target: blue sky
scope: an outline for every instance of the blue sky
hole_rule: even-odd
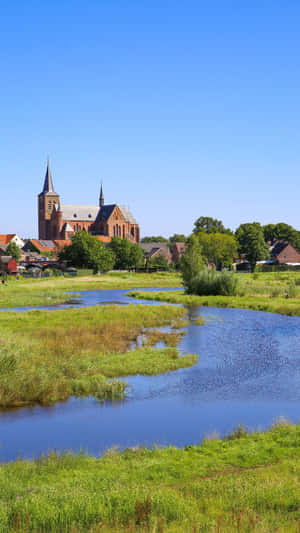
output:
[[[256,220],[262,223],[285,221],[300,230],[299,196],[300,142],[300,35],[300,3],[296,0],[184,0],[13,0],[3,0],[0,5],[0,186],[0,233],[15,232],[25,237],[37,235],[37,194],[41,191],[48,152],[55,188],[64,203],[94,204],[98,202],[100,181],[104,184],[105,202],[129,206],[141,226],[142,235],[156,234],[191,233],[195,219],[202,215],[222,219],[225,225],[234,229],[241,223]]]

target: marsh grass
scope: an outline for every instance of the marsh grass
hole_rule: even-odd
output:
[[[294,287],[290,291],[287,285],[281,287],[277,287],[273,284],[263,296],[262,289],[258,287],[253,288],[251,283],[250,287],[243,287],[243,292],[236,296],[200,296],[185,294],[184,291],[151,292],[135,291],[130,291],[127,295],[138,299],[159,301],[184,305],[218,307],[241,308],[283,314],[291,316],[300,316],[300,299],[298,291],[296,297],[288,296],[295,294]],[[280,296],[277,296],[279,290]],[[255,291],[258,293],[254,296]]]
[[[139,374],[154,375],[193,365],[197,360],[197,356],[191,355],[180,357],[176,347],[181,337],[178,332],[172,331],[163,333],[153,328],[168,326],[184,316],[185,310],[179,307],[161,306],[117,306],[108,306],[51,311],[31,311],[27,313],[5,312],[0,313],[0,406],[5,407],[37,403],[44,404],[59,400],[66,400],[70,395],[81,396],[92,395],[101,400],[117,398],[123,398],[126,392],[126,383],[115,378]],[[132,343],[136,342],[140,334],[146,339],[145,345],[134,350],[130,350]],[[156,339],[163,340],[168,348],[153,349]]]
[[[0,465],[0,530],[4,532],[22,531],[35,532],[161,532],[165,533],[194,532],[231,532],[235,531],[265,533],[273,531],[294,533],[299,531],[300,451],[300,425],[274,424],[266,433],[251,433],[238,431],[238,438],[222,440],[215,435],[214,440],[206,440],[200,445],[186,446],[183,450],[173,447],[148,449],[143,447],[137,447],[120,452],[116,449],[109,450],[100,458],[96,459],[83,453],[75,454],[67,452],[39,457],[32,461],[18,460],[13,463]]]
[[[133,288],[143,288],[156,287],[160,288],[177,287],[181,287],[181,279],[179,275],[175,273],[159,273],[147,274],[131,273],[114,273],[92,276],[84,276],[76,278],[71,277],[69,278],[62,277],[37,279],[9,280],[5,286],[0,285],[0,308],[47,306],[52,305],[56,305],[69,302],[72,297],[66,292],[85,290],[91,290]]]

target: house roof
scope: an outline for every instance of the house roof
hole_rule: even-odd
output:
[[[271,247],[270,248],[270,256],[272,257],[276,257],[287,247],[289,243],[284,241],[275,241]]]
[[[12,239],[17,235],[15,234],[1,234],[0,237],[0,244],[9,244]]]
[[[98,214],[99,210],[99,206],[79,205],[72,205],[60,204],[60,210],[62,213],[63,220],[69,221],[94,221]]]
[[[145,252],[145,253],[149,253],[152,249],[160,249],[169,255],[170,251],[168,243],[152,242],[148,242],[146,243],[140,243],[140,245]]]
[[[45,240],[31,239],[30,241],[36,249],[40,251],[41,252],[55,252],[56,247],[54,241],[50,240]]]
[[[11,256],[3,256],[0,258],[0,262],[4,264],[8,264],[12,259],[13,261],[13,257]]]
[[[111,237],[104,235],[96,235],[96,238],[100,241],[104,243],[107,243],[111,241]]]
[[[69,246],[72,242],[71,240],[54,240],[53,242],[55,243],[56,247],[56,248],[61,249],[65,247],[65,246]]]

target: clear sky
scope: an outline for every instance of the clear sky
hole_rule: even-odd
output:
[[[105,202],[129,206],[141,226],[142,235],[156,234],[191,233],[195,219],[202,215],[222,219],[226,227],[236,228],[240,223],[256,220],[262,223],[285,221],[300,230],[299,193],[300,147],[300,2],[295,0],[4,0],[0,4],[0,182],[0,233],[17,233],[25,237],[37,235],[37,194],[41,191],[49,152],[54,185],[63,203],[94,204],[98,202],[100,181],[103,180]]]

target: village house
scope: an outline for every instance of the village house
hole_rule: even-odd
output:
[[[176,264],[179,260],[184,254],[186,250],[186,244],[182,242],[175,242],[172,246],[171,250],[172,256],[172,261]]]
[[[288,242],[276,240],[270,248],[270,259],[275,262],[279,264],[293,264],[300,263],[300,253]]]
[[[0,270],[2,274],[16,275],[17,273],[17,269],[18,265],[16,260],[11,256],[1,256],[0,259]]]
[[[14,242],[19,248],[23,248],[25,243],[17,234],[1,234],[0,237],[0,245],[7,245],[11,243],[9,242]]]
[[[172,258],[171,256],[170,249],[167,243],[153,242],[148,242],[146,243],[141,243],[140,245],[143,250],[144,250],[146,262],[157,257],[161,255],[164,256],[167,261],[168,265],[172,262]]]

